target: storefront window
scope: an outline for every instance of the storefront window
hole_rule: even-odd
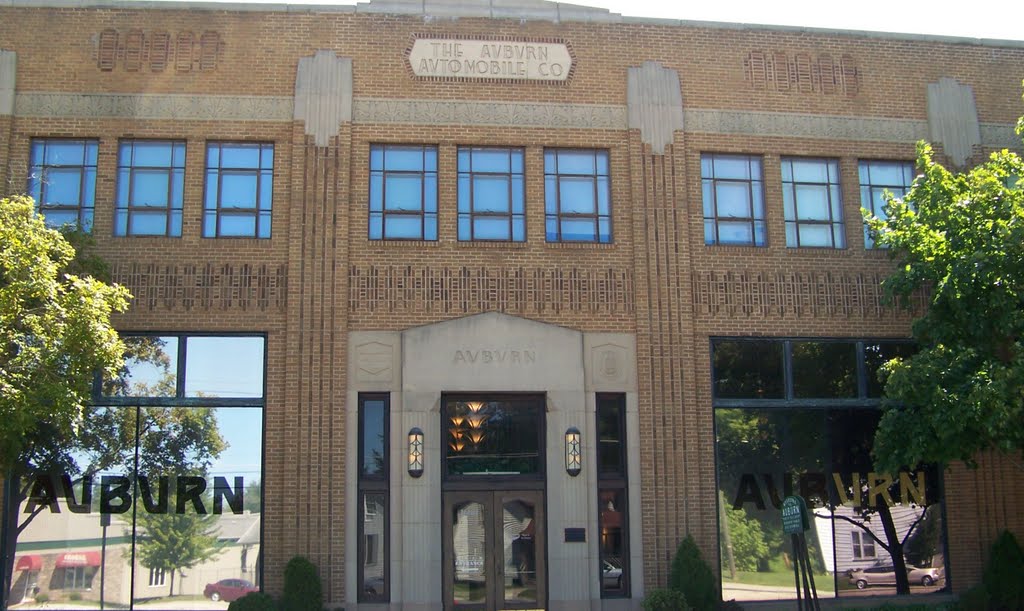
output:
[[[938,469],[922,466],[889,475],[876,472],[870,453],[879,418],[878,399],[868,395],[870,385],[861,376],[875,375],[879,353],[907,353],[910,345],[892,343],[880,351],[873,342],[823,342],[775,340],[792,364],[783,369],[795,377],[809,362],[809,354],[830,355],[839,361],[815,367],[822,381],[814,383],[815,393],[835,392],[843,403],[813,402],[796,395],[796,380],[780,380],[779,385],[794,389],[785,400],[728,401],[715,408],[717,462],[720,502],[719,518],[723,599],[752,600],[795,599],[791,538],[782,532],[780,514],[782,499],[793,494],[803,496],[814,517],[806,537],[818,595],[831,596],[897,594],[896,566],[904,565],[908,578],[908,594],[932,592],[945,586],[944,551],[945,545]]]
[[[119,608],[182,609],[200,606],[226,609],[230,601],[260,587],[264,337],[127,336],[128,360],[120,376],[102,382],[95,406],[86,410],[80,429],[72,438],[34,442],[29,470],[18,479],[17,512],[22,529],[17,535],[15,572],[10,596],[13,604],[46,602],[48,609]]]

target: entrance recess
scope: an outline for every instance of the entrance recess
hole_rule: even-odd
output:
[[[444,576],[444,597],[446,609],[498,611],[517,609],[541,609],[547,600],[546,584],[543,492],[539,490],[451,491],[445,493],[443,506]]]

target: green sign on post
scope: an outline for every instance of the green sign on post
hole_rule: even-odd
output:
[[[784,533],[789,534],[800,534],[810,528],[807,506],[801,496],[789,496],[784,499],[781,510]]]

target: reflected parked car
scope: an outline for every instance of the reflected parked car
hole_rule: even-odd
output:
[[[622,581],[622,568],[613,562],[605,559],[602,564],[602,587],[606,589],[621,589]]]
[[[860,589],[864,589],[869,586],[876,586],[880,585],[891,586],[896,586],[895,570],[893,564],[877,564],[870,567],[853,570],[849,572],[849,583]],[[931,586],[944,579],[944,570],[940,568],[919,568],[908,565],[908,580],[911,585]]]
[[[231,602],[252,592],[259,592],[259,588],[249,581],[242,579],[224,579],[214,583],[207,584],[204,590],[204,596],[214,601],[222,601]]]

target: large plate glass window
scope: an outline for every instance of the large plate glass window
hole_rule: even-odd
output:
[[[49,609],[106,608],[183,609],[194,603],[225,610],[232,600],[260,589],[265,341],[263,336],[166,334],[162,335],[126,335],[127,360],[119,376],[98,382],[93,405],[86,409],[79,430],[70,437],[33,444],[27,472],[17,480],[12,506],[21,527],[14,543],[16,568],[10,595],[14,603],[45,601]]]
[[[878,382],[873,382],[881,362],[889,357],[909,355],[913,348],[909,342],[895,341],[719,338],[712,341],[716,442],[723,597],[762,600],[796,597],[788,538],[782,535],[779,514],[783,498],[794,493],[804,496],[813,515],[807,536],[810,559],[819,595],[835,596],[896,595],[895,564],[905,563],[911,595],[933,592],[945,586],[945,542],[940,474],[934,466],[918,466],[893,474],[876,473],[870,452],[880,416]],[[752,366],[771,354],[771,366]],[[746,365],[755,369],[749,376],[741,374]],[[781,388],[783,392],[762,393],[765,388]],[[782,378],[769,383],[772,374]]]

